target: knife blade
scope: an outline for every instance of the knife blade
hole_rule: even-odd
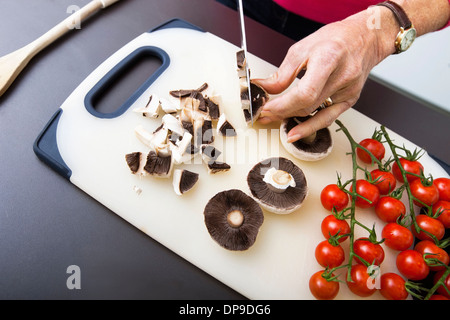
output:
[[[244,56],[245,65],[244,65],[247,83],[249,102],[249,111],[251,118],[251,124],[253,128],[253,126],[252,101],[250,79],[250,75],[247,50],[246,34],[244,18],[244,12],[242,0],[238,0],[238,8],[240,24],[241,32],[241,48],[243,52]]]

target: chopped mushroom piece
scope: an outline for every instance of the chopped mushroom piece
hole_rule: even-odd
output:
[[[251,82],[252,108],[253,121],[256,121],[259,117],[263,107],[269,99],[268,93],[261,87],[255,83]],[[246,123],[250,123],[251,119],[250,110],[249,112],[248,108],[243,110],[244,115]],[[241,96],[242,99],[248,99],[248,91],[245,91]]]
[[[214,160],[215,161],[211,161],[207,162],[208,172],[210,174],[216,174],[216,173],[229,171],[232,168],[227,163]]]
[[[199,177],[199,174],[188,170],[180,169],[176,169],[174,170],[173,181],[173,185],[175,192],[177,195],[181,195],[192,189],[197,182]]]
[[[235,129],[231,123],[226,119],[226,117],[225,113],[222,113],[217,124],[217,133],[222,135],[225,136],[236,136],[237,134]]]
[[[292,143],[287,143],[287,135],[290,130],[298,124],[307,120],[310,116],[308,117],[297,117],[285,119],[280,126],[280,139],[284,147],[290,154],[299,159],[306,161],[316,161],[324,158],[330,154],[333,147],[333,143],[330,131],[327,127],[319,130],[310,136],[296,141]]]
[[[247,181],[252,197],[264,208],[274,213],[283,214],[288,214],[300,208],[307,195],[308,188],[306,178],[302,170],[290,160],[282,157],[273,157],[265,160],[255,165],[248,174]]]
[[[173,97],[180,98],[186,97],[190,96],[193,92],[201,92],[207,89],[209,84],[205,83],[200,86],[200,87],[196,89],[192,89],[186,90],[185,89],[181,90],[174,90],[169,92]]]
[[[147,156],[147,160],[144,169],[147,173],[153,176],[157,177],[166,178],[170,177],[172,170],[172,159],[171,155],[167,156],[162,156],[158,155],[155,151],[150,151]]]
[[[257,202],[240,190],[235,189],[220,192],[211,198],[206,205],[204,210],[205,224],[208,231],[212,238],[221,246],[226,249],[236,251],[243,251],[249,249],[255,242],[260,229],[264,220],[264,216],[262,211]]]
[[[155,94],[151,94],[153,95],[150,95],[149,100],[147,104],[144,108],[140,108],[134,109],[134,112],[141,113],[145,117],[158,118],[159,116],[159,112],[161,108],[161,104],[159,99]]]

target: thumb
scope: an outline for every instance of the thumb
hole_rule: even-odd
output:
[[[288,54],[276,72],[269,77],[264,79],[253,79],[251,80],[262,87],[270,94],[278,94],[282,92],[288,88],[295,79],[300,72],[304,69],[306,65],[306,61],[301,63],[295,62],[297,61]]]

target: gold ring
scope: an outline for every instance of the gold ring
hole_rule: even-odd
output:
[[[333,101],[332,101],[331,97],[328,97],[319,107],[317,110],[321,110],[331,106],[333,105]]]

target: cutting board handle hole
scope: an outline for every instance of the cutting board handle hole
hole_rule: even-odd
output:
[[[118,116],[127,110],[130,106],[156,79],[167,67],[169,63],[169,59],[166,53],[160,49],[151,47],[145,47],[137,50],[124,59],[102,78],[91,90],[87,95],[85,101],[86,109],[92,114],[100,118],[113,118]]]

